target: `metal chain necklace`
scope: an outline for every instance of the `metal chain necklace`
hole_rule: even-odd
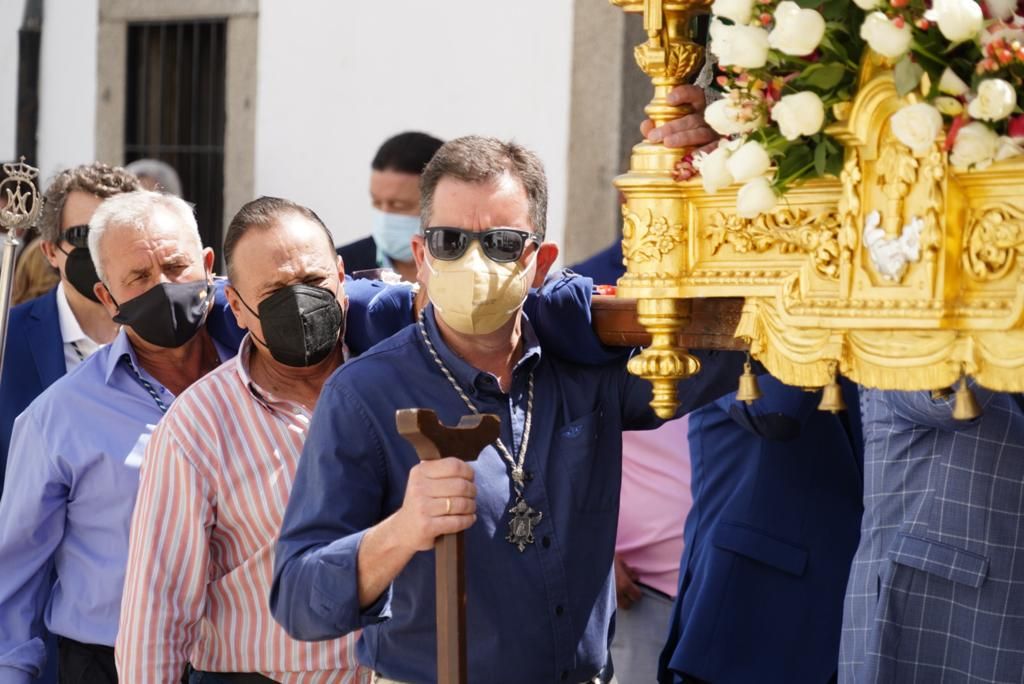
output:
[[[508,533],[505,539],[523,552],[529,544],[534,542],[533,530],[543,517],[542,513],[531,508],[527,503],[524,496],[526,477],[524,464],[531,431],[534,395],[534,374],[532,370],[528,377],[527,406],[522,437],[516,459],[499,437],[494,443],[494,447],[509,467],[510,476],[516,496],[516,501],[508,511],[511,517],[508,523]],[[418,327],[423,340],[433,360],[470,411],[476,416],[480,413],[441,358],[429,338],[424,321],[424,312],[421,312],[418,322]]]

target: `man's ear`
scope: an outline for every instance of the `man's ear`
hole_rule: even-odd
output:
[[[339,254],[337,256],[337,260],[338,276],[340,281],[344,284],[345,276],[345,269],[343,257]]]
[[[205,247],[202,251],[202,258],[205,272],[212,275],[214,262],[214,253],[213,249],[209,247]]]
[[[557,244],[550,242],[544,242],[539,246],[536,258],[537,267],[532,287],[537,288],[543,285],[548,273],[557,259],[559,254],[559,250]]]
[[[108,289],[103,282],[98,282],[94,284],[94,293],[110,316],[112,318],[117,315],[119,309]]]
[[[420,233],[412,237],[412,248],[414,260],[417,270],[417,279],[420,284],[425,287],[429,282],[429,278],[430,272],[426,262],[427,257],[424,239]]]
[[[58,249],[54,243],[44,239],[40,238],[40,247],[49,264],[55,269],[59,269],[57,254],[58,254]]]
[[[247,328],[240,314],[242,313],[242,301],[233,285],[228,284],[225,288],[225,294],[229,305],[234,315],[239,328],[244,329],[248,329]]]

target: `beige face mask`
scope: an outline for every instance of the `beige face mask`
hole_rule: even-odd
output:
[[[434,260],[427,252],[425,259],[431,275],[428,287],[428,296],[440,318],[453,329],[463,334],[481,335],[493,332],[506,323],[523,305],[530,287],[538,250],[536,249],[524,266],[518,262],[498,263],[485,256],[478,241],[474,241],[462,257],[454,261]]]

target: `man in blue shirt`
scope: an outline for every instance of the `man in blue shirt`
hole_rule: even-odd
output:
[[[98,207],[90,222],[89,247],[102,282],[94,291],[112,318],[124,325],[116,338],[43,393],[15,422],[8,465],[8,481],[13,483],[0,503],[0,681],[27,682],[39,674],[44,662],[42,624],[59,637],[61,681],[116,681],[112,650],[117,626],[128,538],[141,458],[151,431],[177,393],[234,353],[241,334],[224,319],[230,313],[211,275],[213,251],[202,247],[191,208],[180,199],[149,192],[133,192],[116,196]]]
[[[47,293],[11,309],[0,387],[0,495],[3,491],[5,466],[14,420],[42,391],[79,364],[100,346],[114,340],[118,328],[92,293],[97,278],[85,243],[87,225],[94,211],[106,198],[138,189],[138,180],[124,169],[96,162],[63,170],[55,176],[46,189],[38,225],[42,252],[61,278],[57,285]]]
[[[609,628],[615,603],[612,568],[621,468],[621,430],[652,428],[660,423],[650,408],[651,386],[627,373],[622,364],[586,368],[557,360],[543,351],[521,309],[528,287],[540,284],[557,256],[557,246],[544,242],[547,185],[539,158],[519,145],[470,136],[446,143],[427,167],[421,183],[424,231],[413,244],[420,277],[432,302],[418,325],[409,327],[345,366],[326,383],[312,422],[277,548],[271,606],[276,619],[297,639],[330,639],[364,626],[358,657],[387,681],[430,682],[436,679],[433,557],[430,552],[438,535],[466,530],[470,682],[504,683],[607,680]],[[501,418],[501,437],[471,465],[452,458],[422,463],[394,427],[395,410],[410,407],[431,407],[447,425],[472,412],[497,413]],[[710,354],[703,372],[682,384],[683,412],[733,389],[740,365],[730,354]]]

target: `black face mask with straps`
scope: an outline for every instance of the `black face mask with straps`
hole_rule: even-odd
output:
[[[281,288],[262,300],[255,311],[238,295],[244,306],[259,319],[265,339],[254,338],[269,350],[272,357],[278,362],[291,367],[309,367],[321,362],[333,351],[344,332],[344,315],[335,293],[320,287],[302,284],[296,284]]]
[[[144,340],[159,347],[174,348],[182,346],[195,336],[203,324],[213,302],[214,289],[211,280],[204,279],[198,281],[183,283],[160,283],[135,298],[118,305],[118,312],[113,320],[129,327]]]
[[[90,252],[87,246],[88,225],[78,225],[67,229],[62,234],[61,241],[65,241],[72,245],[72,250],[65,250],[58,241],[55,246],[66,255],[64,270],[67,281],[78,293],[91,300],[98,303],[100,299],[95,295],[94,287],[100,280],[93,263]]]

